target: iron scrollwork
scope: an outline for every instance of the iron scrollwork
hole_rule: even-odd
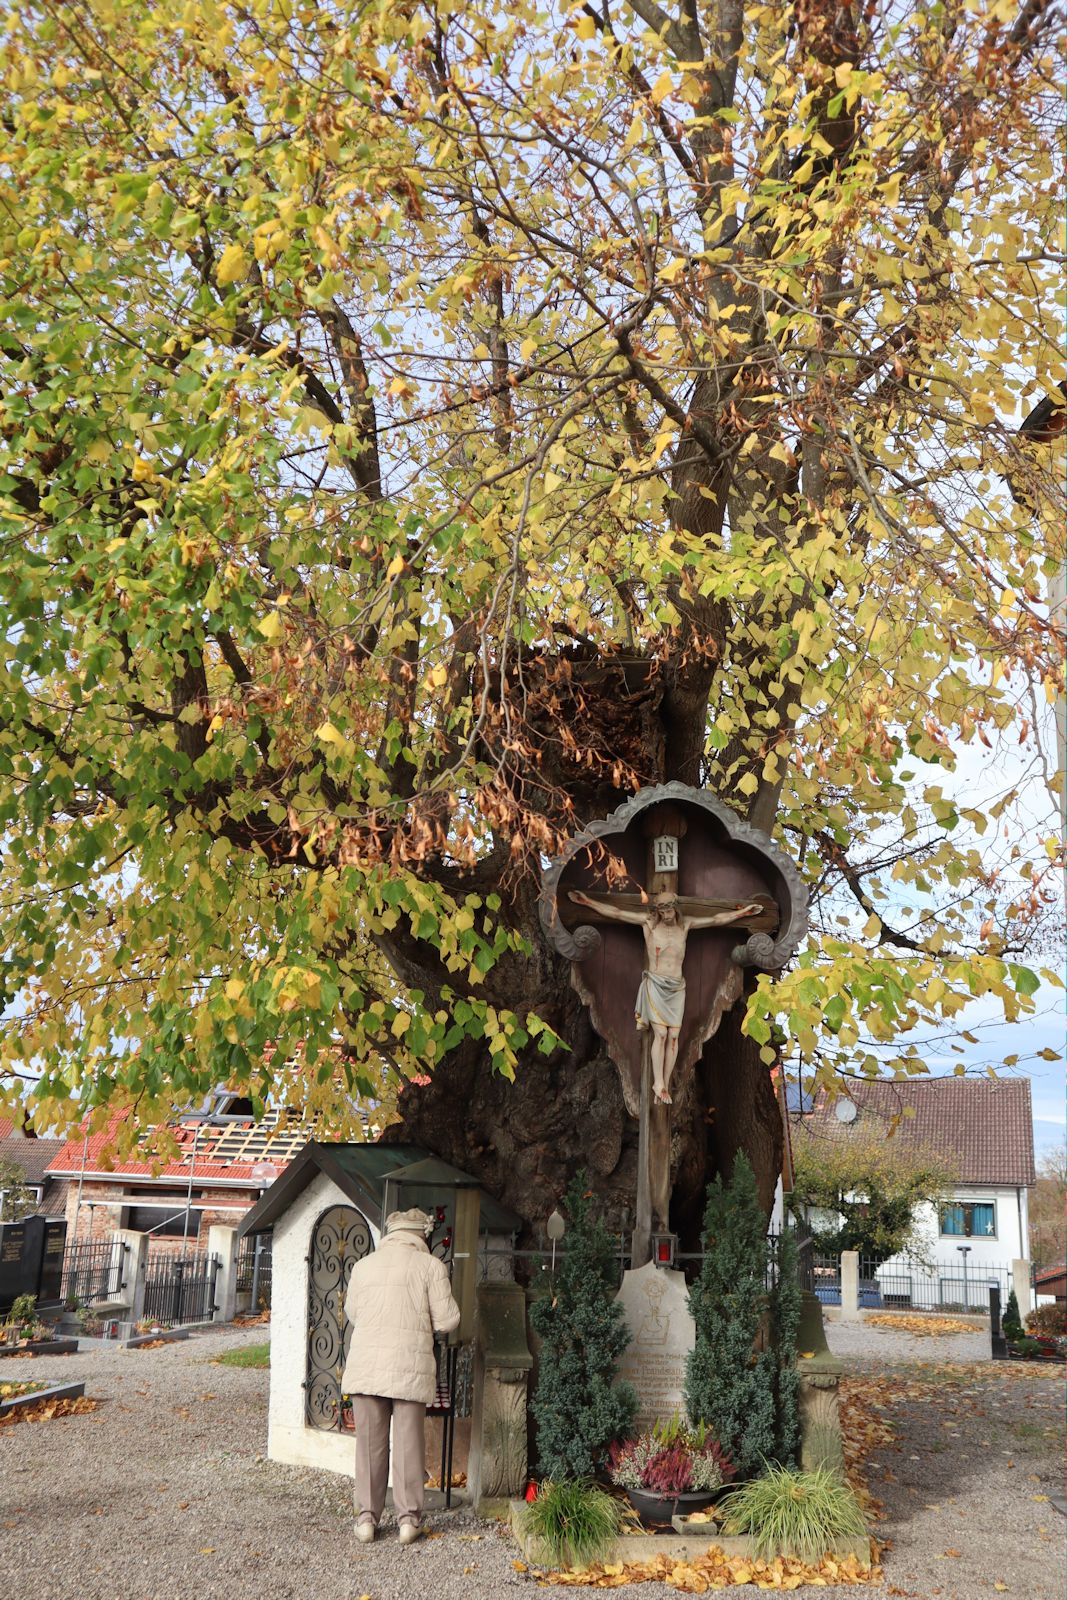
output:
[[[353,1264],[375,1248],[369,1225],[361,1213],[350,1206],[335,1205],[321,1215],[313,1228],[309,1261],[307,1372],[305,1387],[306,1420],[311,1427],[327,1430],[341,1429],[341,1377],[347,1357],[351,1331],[344,1314],[344,1301]]]

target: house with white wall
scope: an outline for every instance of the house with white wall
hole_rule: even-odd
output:
[[[999,1283],[1006,1294],[1014,1261],[1028,1258],[1028,1191],[1036,1181],[1030,1084],[1026,1079],[979,1079],[951,1077],[907,1080],[849,1081],[841,1099],[819,1094],[808,1109],[791,1117],[794,1150],[806,1139],[842,1141],[868,1138],[873,1128],[903,1152],[921,1150],[940,1154],[956,1176],[937,1203],[920,1202],[914,1211],[915,1258],[899,1255],[879,1264],[873,1275],[884,1304],[986,1307],[990,1283]]]

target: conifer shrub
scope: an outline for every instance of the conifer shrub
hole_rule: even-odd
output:
[[[536,1390],[532,1401],[539,1471],[555,1484],[592,1478],[605,1460],[612,1442],[631,1435],[638,1401],[631,1384],[616,1381],[617,1363],[630,1338],[622,1306],[616,1302],[616,1249],[604,1225],[593,1217],[581,1176],[570,1186],[565,1204],[570,1220],[565,1249],[551,1290],[531,1306],[530,1321],[542,1341]]]
[[[695,1344],[687,1362],[685,1393],[687,1413],[692,1423],[706,1423],[734,1463],[740,1478],[754,1477],[768,1461],[795,1462],[799,1439],[796,1343],[801,1303],[794,1241],[782,1235],[776,1288],[769,1294],[765,1286],[771,1246],[767,1236],[767,1219],[759,1203],[755,1177],[745,1156],[738,1154],[728,1186],[719,1175],[709,1187],[704,1221],[705,1251],[700,1272],[690,1291],[689,1302],[695,1325]],[[756,1338],[766,1314],[770,1330],[770,1348],[756,1351]]]
[[[1013,1287],[1009,1293],[1002,1320],[1002,1331],[1006,1340],[1013,1343],[1023,1338],[1023,1328],[1016,1294]]]

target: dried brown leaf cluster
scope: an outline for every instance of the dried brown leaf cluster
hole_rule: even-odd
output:
[[[750,1585],[763,1590],[794,1590],[806,1586],[818,1587],[856,1585],[878,1582],[882,1577],[876,1541],[872,1541],[871,1561],[865,1564],[854,1556],[828,1557],[813,1565],[786,1557],[768,1561],[739,1557],[728,1557],[719,1546],[710,1545],[705,1554],[690,1561],[677,1561],[667,1554],[643,1562],[597,1565],[581,1571],[546,1574],[541,1581],[556,1586],[583,1586],[604,1589],[657,1580],[683,1593],[698,1594],[739,1585]]]
[[[51,1400],[45,1400],[35,1405],[19,1408],[0,1417],[0,1426],[9,1426],[25,1421],[36,1422],[47,1421],[72,1415],[79,1415],[94,1411],[98,1407],[98,1402],[86,1396],[74,1398],[62,1398]]]

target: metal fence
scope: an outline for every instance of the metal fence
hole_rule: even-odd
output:
[[[860,1308],[933,1312],[971,1312],[988,1314],[990,1286],[997,1286],[1005,1303],[1013,1282],[1011,1263],[977,1263],[968,1267],[965,1262],[930,1262],[898,1256],[886,1261],[861,1257],[859,1265]]]
[[[144,1316],[159,1324],[169,1325],[212,1320],[215,1314],[215,1286],[220,1264],[219,1256],[203,1252],[182,1256],[169,1252],[149,1257],[146,1270]]]
[[[129,1246],[108,1240],[100,1242],[73,1242],[66,1245],[63,1258],[60,1297],[63,1305],[75,1300],[84,1305],[115,1300],[126,1287],[125,1272]]]
[[[271,1305],[272,1273],[272,1235],[260,1235],[246,1236],[240,1241],[236,1269],[236,1289],[239,1294],[247,1293],[251,1296],[250,1309],[254,1313],[269,1309]]]
[[[537,1248],[514,1249],[509,1246],[491,1245],[484,1236],[478,1251],[479,1281],[515,1279],[527,1285],[550,1281],[554,1263],[558,1266],[567,1257],[567,1239],[560,1241],[554,1250],[550,1241]],[[630,1234],[612,1234],[612,1241],[616,1283],[621,1286],[623,1275],[631,1267]],[[804,1287],[811,1288],[812,1268],[811,1240],[790,1227],[797,1244],[799,1274]],[[699,1273],[704,1251],[676,1251],[672,1263],[691,1281]],[[767,1236],[769,1246],[765,1286],[772,1288],[777,1279],[781,1232],[771,1229]],[[837,1281],[839,1286],[840,1276],[838,1268]]]

